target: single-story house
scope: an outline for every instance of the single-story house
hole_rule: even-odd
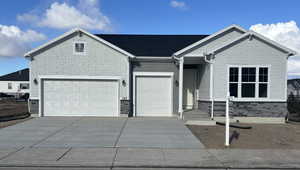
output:
[[[300,98],[300,79],[290,79],[289,81],[288,79],[287,86],[287,95],[290,96],[288,95],[292,94],[296,97]]]
[[[233,96],[233,115],[252,117],[284,117],[287,112],[286,108],[287,92],[287,59],[297,53],[255,32],[244,29],[236,25],[232,25],[211,35],[139,35],[117,34],[93,34],[81,29],[74,29],[25,54],[26,58],[30,60],[30,97],[32,112],[38,113],[42,116],[160,116],[166,117],[183,115],[185,110],[198,110],[212,117],[224,115],[225,111],[224,107],[228,92]]]
[[[26,93],[29,93],[29,69],[27,68],[15,72],[0,76],[0,93],[4,93],[10,95],[19,96],[17,95],[22,95]]]

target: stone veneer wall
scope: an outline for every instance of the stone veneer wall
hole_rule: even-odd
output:
[[[210,108],[211,102],[209,101],[198,101],[198,109],[203,112],[210,113]]]
[[[121,109],[120,113],[123,115],[128,115],[130,112],[130,100],[123,100],[119,101],[121,102]],[[33,114],[38,114],[39,110],[39,100],[35,99],[31,99],[30,102],[30,113]]]
[[[121,115],[129,115],[130,111],[130,100],[121,100],[121,112],[120,110]]]
[[[285,102],[230,102],[230,114],[231,116],[240,117],[284,117],[286,116],[288,112],[287,107],[287,103]],[[214,116],[225,116],[225,102],[215,102],[214,107]],[[198,101],[199,105],[199,110],[209,113],[210,113],[211,103],[210,101]]]

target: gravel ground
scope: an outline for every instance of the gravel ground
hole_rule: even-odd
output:
[[[233,139],[231,143],[230,148],[253,149],[300,149],[300,123],[289,123],[285,124],[243,124],[252,126],[252,129],[244,129],[230,128],[230,135],[237,136]],[[225,127],[220,125],[214,126],[187,126],[192,132],[207,148],[216,149],[220,149],[224,148],[225,134]]]

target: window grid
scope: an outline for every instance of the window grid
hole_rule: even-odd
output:
[[[87,43],[83,41],[77,41],[73,43],[73,54],[78,55],[86,55],[87,49],[87,45],[86,45]]]
[[[253,99],[268,98],[269,96],[269,75],[270,67],[268,66],[250,66],[244,65],[246,66],[230,66],[229,68],[229,72],[228,79],[229,77],[228,88],[228,89],[230,93],[232,89],[236,90],[232,87],[233,85],[232,76],[229,74],[232,73],[231,69],[234,68],[238,68],[238,73],[240,73],[238,76],[238,80],[237,84],[238,84],[237,90],[237,94],[231,95],[231,94],[229,95],[234,96],[238,98],[245,98],[245,99],[249,98]],[[248,88],[252,88],[254,92],[254,93],[253,97],[242,97],[242,87],[243,83]],[[243,71],[247,76],[242,76]],[[251,70],[247,68],[255,68]],[[248,87],[249,85],[253,87]],[[249,84],[254,84],[254,87],[253,85]]]

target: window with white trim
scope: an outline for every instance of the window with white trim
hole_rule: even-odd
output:
[[[74,42],[73,50],[74,54],[85,55],[86,53],[86,43],[84,42]]]
[[[265,66],[233,66],[229,67],[229,80],[228,84],[230,96],[233,96],[239,98],[267,98],[268,96],[269,84],[269,67]]]

